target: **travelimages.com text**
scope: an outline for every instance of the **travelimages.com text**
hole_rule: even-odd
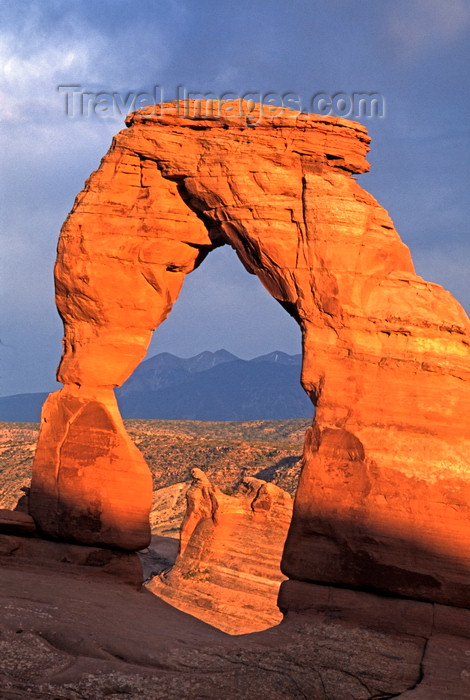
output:
[[[93,116],[104,118],[122,118],[131,112],[145,108],[153,108],[155,113],[163,114],[165,109],[165,102],[173,101],[173,106],[182,117],[245,116],[250,122],[255,123],[263,116],[271,117],[282,116],[295,118],[304,111],[326,116],[334,116],[353,119],[385,117],[385,99],[380,93],[374,92],[333,93],[319,92],[313,95],[308,104],[304,104],[301,97],[292,91],[284,93],[247,91],[241,95],[230,90],[217,95],[212,92],[203,93],[188,90],[183,86],[177,86],[175,99],[164,94],[163,88],[157,84],[151,92],[134,92],[104,91],[94,92],[76,84],[60,85],[56,88],[63,97],[66,116],[73,118],[87,118]]]

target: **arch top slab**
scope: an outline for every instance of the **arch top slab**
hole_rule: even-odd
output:
[[[470,434],[467,417],[470,406],[469,319],[449,292],[416,276],[408,248],[401,241],[387,212],[357,182],[354,175],[368,171],[369,138],[364,126],[347,120],[286,112],[273,117],[245,104],[241,113],[218,103],[188,102],[133,113],[78,197],[60,235],[55,275],[57,305],[65,326],[64,350],[58,376],[65,386],[46,403],[33,476],[30,508],[40,527],[50,534],[95,543],[136,548],[148,538],[149,481],[144,479],[145,465],[137,452],[125,456],[87,453],[87,465],[72,475],[74,447],[83,442],[84,421],[104,408],[112,417],[113,431],[123,437],[111,388],[121,385],[144,356],[152,332],[170,311],[186,276],[218,245],[232,245],[241,261],[300,324],[303,341],[302,384],[316,405],[316,419],[307,436],[303,469],[282,567],[291,579],[365,587],[428,600],[470,602],[470,587],[461,583],[470,561],[462,552],[470,541],[469,496]],[[126,495],[98,498],[100,516],[94,523],[78,518],[89,499],[90,475],[101,471],[110,482],[132,462],[143,487]],[[78,400],[84,416],[74,428],[64,413]],[[115,526],[126,511],[131,539]],[[436,556],[442,567],[434,572]]]

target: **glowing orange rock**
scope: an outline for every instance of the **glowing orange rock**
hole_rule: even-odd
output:
[[[276,604],[280,584],[283,578],[280,568],[281,554],[292,514],[292,497],[274,484],[251,477],[245,478],[235,491],[228,496],[210,483],[204,472],[197,468],[192,470],[193,481],[186,495],[187,507],[180,533],[180,552],[173,567],[168,571],[154,577],[146,586],[154,593],[182,611],[187,612],[231,634],[239,634],[260,631],[281,622],[282,616]]]
[[[453,296],[416,276],[408,249],[399,238],[386,211],[355,181],[353,174],[367,171],[368,137],[364,126],[343,120],[312,115],[264,117],[255,125],[243,116],[181,116],[173,105],[165,105],[163,114],[142,111],[132,115],[80,195],[62,231],[56,270],[58,307],[65,323],[64,353],[58,377],[67,387],[47,404],[31,490],[31,512],[42,529],[71,532],[66,525],[70,500],[76,505],[74,537],[82,538],[79,514],[86,511],[97,462],[122,472],[142,462],[115,454],[111,461],[88,450],[87,466],[73,475],[67,466],[67,498],[59,486],[64,468],[59,452],[66,448],[70,466],[85,433],[67,435],[64,427],[70,401],[96,401],[97,391],[110,403],[111,389],[124,381],[143,357],[153,329],[166,317],[186,275],[215,247],[227,243],[234,247],[243,263],[298,322],[303,334],[302,384],[316,405],[316,418],[307,438],[304,463],[282,569],[290,578],[372,588],[429,600],[469,605],[470,533],[469,320]],[[130,510],[140,502],[135,532],[142,526],[150,482],[139,500],[125,489],[100,501],[100,518],[115,523],[115,503]],[[97,543],[123,544],[127,524],[120,522],[120,535],[96,530]],[[114,412],[115,434],[126,440]]]
[[[127,435],[112,391],[106,390],[84,393],[78,389],[70,391],[66,388],[49,396],[43,408],[40,438],[35,457],[30,496],[30,510],[43,531],[52,536],[88,544],[104,544],[128,550],[140,549],[148,543],[150,536],[148,516],[151,505],[152,482],[148,467],[140,452]]]

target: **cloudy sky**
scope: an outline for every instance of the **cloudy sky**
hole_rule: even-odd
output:
[[[209,0],[0,0],[1,108],[1,277],[2,299],[0,395],[55,389],[55,370],[60,357],[62,328],[54,306],[52,273],[58,231],[86,177],[95,169],[124,120],[119,114],[99,118],[65,114],[65,95],[56,88],[61,85],[79,85],[84,92],[150,92],[156,84],[162,87],[166,99],[174,99],[178,84],[191,91],[297,93],[306,112],[315,93],[379,92],[385,99],[385,117],[362,118],[372,135],[371,171],[359,180],[390,213],[401,236],[411,249],[419,274],[448,288],[469,311],[469,129],[470,1],[464,0],[241,0],[226,3]],[[167,350],[183,357],[224,347],[245,359],[276,349],[291,353],[300,352],[300,336],[295,324],[240,265],[231,250],[224,248],[211,254],[201,267],[189,277],[169,319],[156,331],[149,354]]]

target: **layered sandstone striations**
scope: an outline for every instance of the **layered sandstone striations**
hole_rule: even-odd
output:
[[[127,378],[145,353],[152,331],[169,312],[185,278],[215,246],[230,244],[244,264],[299,323],[303,338],[302,384],[316,406],[316,419],[306,438],[304,464],[282,567],[288,578],[370,588],[438,602],[470,605],[468,544],[470,539],[469,321],[463,309],[445,290],[416,276],[407,247],[402,243],[386,211],[359,186],[353,175],[367,171],[368,137],[364,126],[343,120],[309,115],[254,118],[179,114],[177,106],[165,105],[162,113],[140,112],[130,115],[98,169],[87,182],[62,230],[56,267],[57,303],[65,325],[64,353],[58,375],[66,387],[47,401],[32,482],[31,511],[43,531],[84,541],[135,548],[149,539],[146,519],[150,503],[150,485],[142,460],[129,444],[116,412],[112,389]]]
[[[193,481],[186,494],[187,506],[180,532],[180,550],[174,566],[167,572],[154,577],[147,585],[152,592],[181,610],[191,614],[230,634],[238,634],[259,631],[278,624],[282,618],[276,604],[280,583],[284,578],[280,569],[281,555],[292,514],[292,496],[273,484],[251,477],[246,477],[232,494],[225,494],[210,482],[204,472],[197,468],[192,470]]]

